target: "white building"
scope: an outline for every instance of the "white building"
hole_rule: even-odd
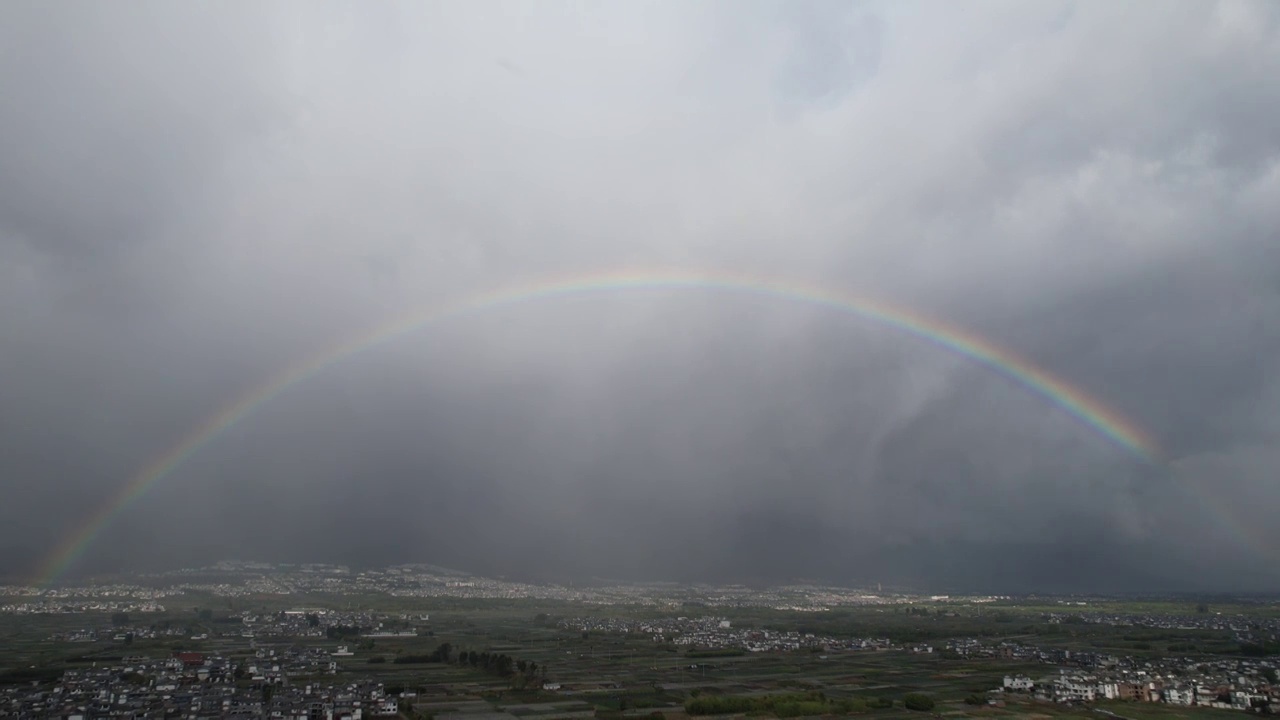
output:
[[[1077,701],[1090,702],[1094,701],[1097,696],[1098,684],[1094,678],[1068,675],[1062,674],[1055,684],[1055,699],[1061,702]]]
[[[1164,691],[1164,702],[1171,704],[1189,706],[1193,704],[1194,698],[1194,691],[1188,688],[1166,688]]]
[[[1032,690],[1034,686],[1034,682],[1029,677],[1021,676],[1005,676],[1003,680],[1003,686],[1006,690],[1027,692]]]

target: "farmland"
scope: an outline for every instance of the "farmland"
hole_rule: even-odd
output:
[[[101,586],[60,590],[9,589],[8,612],[0,613],[0,680],[11,704],[50,714],[66,711],[70,698],[105,685],[138,716],[163,716],[173,707],[208,707],[211,714],[302,713],[309,707],[368,709],[409,717],[588,717],[711,714],[912,716],[924,710],[954,716],[1095,716],[1104,711],[1132,720],[1154,717],[1218,717],[1269,701],[1277,665],[1266,656],[1276,641],[1275,604],[1222,598],[1212,604],[1180,600],[931,598],[795,587],[753,593],[739,589],[535,588],[468,579],[431,583],[403,574],[348,576],[336,573],[261,574],[237,583],[234,574],[177,585]],[[1002,689],[1008,678],[1022,678],[1028,689]],[[1147,702],[1110,700],[1128,693]]]

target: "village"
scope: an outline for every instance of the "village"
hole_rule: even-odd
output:
[[[1015,599],[998,596],[957,596],[797,584],[753,590],[740,586],[610,583],[589,586],[535,585],[417,565],[359,570],[327,565],[289,566],[226,562],[215,566],[58,588],[3,587],[0,619],[10,631],[0,690],[0,717],[193,717],[358,718],[427,715],[440,719],[585,717],[646,708],[678,716],[707,705],[707,697],[755,698],[782,693],[825,693],[827,701],[880,712],[909,692],[924,693],[962,714],[975,707],[1106,709],[1119,702],[1260,712],[1280,706],[1280,685],[1276,681],[1280,620],[1273,606],[1249,600],[1235,602]]]
[[[299,607],[270,612],[242,611],[214,624],[215,632],[186,637],[189,630],[167,620],[153,626],[116,613],[112,623],[56,632],[47,641],[104,645],[104,652],[84,655],[79,667],[69,667],[44,682],[5,685],[0,696],[0,716],[21,718],[172,717],[251,717],[350,719],[403,716],[416,705],[486,708],[515,684],[501,676],[479,683],[458,669],[448,678],[426,668],[465,667],[473,653],[443,643],[431,657],[411,655],[407,648],[435,642],[431,615],[424,612],[383,612]],[[1277,658],[1142,658],[1103,652],[1074,651],[1014,641],[964,637],[929,643],[900,643],[885,637],[849,637],[755,627],[736,627],[733,620],[719,616],[645,618],[581,616],[558,619],[541,663],[568,647],[575,661],[548,676],[544,666],[531,688],[525,683],[533,673],[519,673],[520,698],[537,698],[555,716],[573,703],[572,714],[590,716],[594,692],[610,697],[635,689],[616,670],[593,672],[596,661],[615,668],[619,648],[633,642],[674,651],[642,663],[668,666],[677,680],[654,683],[677,702],[687,693],[736,687],[743,680],[714,680],[724,667],[689,658],[721,658],[718,663],[731,663],[734,677],[752,678],[751,657],[772,658],[767,668],[860,657],[884,659],[908,669],[913,662],[1041,665],[1049,673],[1011,673],[982,697],[983,704],[997,707],[1013,703],[1087,705],[1103,701],[1125,701],[1261,712],[1280,705]],[[145,651],[129,654],[135,643],[151,647],[170,639],[194,648],[160,655]],[[373,671],[396,667],[394,676]],[[825,674],[806,682],[822,685]]]
[[[1145,660],[1111,654],[1053,649],[1009,642],[985,643],[972,637],[947,641],[945,649],[966,658],[992,658],[1030,661],[1058,667],[1058,672],[1035,679],[1024,675],[1006,676],[990,702],[1001,703],[1000,693],[1027,693],[1041,701],[1061,703],[1088,703],[1103,699],[1204,706],[1226,709],[1247,710],[1280,705],[1280,659],[1222,659],[1212,660],[1178,657]]]
[[[0,595],[21,600],[0,605],[0,613],[43,614],[112,611],[144,612],[162,608],[161,599],[197,595],[236,599],[260,596],[302,596],[319,593],[341,595],[381,595],[402,599],[515,600],[543,600],[609,606],[626,605],[674,609],[689,604],[712,608],[766,607],[799,612],[824,612],[834,607],[898,604],[922,600],[978,603],[994,601],[998,596],[922,596],[911,592],[815,585],[788,585],[766,588],[752,588],[741,585],[689,585],[662,583],[599,582],[587,585],[524,582],[480,576],[424,565],[407,565],[357,570],[344,566],[319,564],[286,565],[225,561],[206,567],[181,569],[115,581],[109,579],[66,587],[43,587],[28,585],[0,585]]]
[[[747,652],[782,652],[814,649],[826,651],[884,649],[895,647],[888,638],[839,638],[806,633],[750,628],[734,629],[730,620],[719,617],[706,617],[698,618],[678,617],[652,620],[635,620],[615,618],[576,618],[560,621],[559,626],[569,630],[587,632],[640,633],[650,638],[654,642],[710,650],[738,649]]]
[[[128,717],[143,718],[182,717],[201,718],[232,717],[315,718],[357,720],[366,717],[398,716],[401,699],[389,696],[381,685],[360,682],[288,684],[288,677],[337,673],[337,664],[322,650],[290,651],[259,650],[252,661],[237,663],[220,656],[181,652],[168,659],[126,658],[121,664],[67,671],[52,688],[6,687],[0,697],[0,716],[20,718],[67,718]]]
[[[1091,673],[1061,667],[1057,674],[1034,680],[1026,676],[1006,676],[997,693],[1031,693],[1036,700],[1068,704],[1089,703],[1104,699],[1263,712],[1280,706],[1280,683],[1276,682],[1275,664],[1232,660],[1209,663],[1177,661],[1146,663],[1119,662],[1107,669]],[[991,704],[999,704],[1001,700],[993,699]]]

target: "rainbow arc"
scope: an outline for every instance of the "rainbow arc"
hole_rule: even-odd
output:
[[[430,325],[472,313],[565,296],[655,290],[682,290],[756,296],[836,310],[893,329],[984,366],[1062,410],[1110,442],[1146,463],[1159,457],[1159,448],[1149,434],[1103,403],[1013,353],[960,328],[900,307],[831,289],[769,277],[733,273],[662,269],[658,270],[629,270],[572,276],[482,293],[401,316],[289,366],[229,403],[139,470],[134,476],[60,542],[42,563],[37,582],[48,585],[62,576],[116,518],[157,483],[170,476],[192,456],[288,388],[358,354]]]

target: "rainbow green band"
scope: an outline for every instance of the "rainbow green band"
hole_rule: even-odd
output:
[[[771,278],[722,272],[699,272],[683,270],[655,270],[600,273],[559,279],[485,293],[404,316],[283,370],[218,412],[146,466],[58,545],[41,564],[37,582],[44,585],[56,581],[92,544],[101,531],[150,488],[181,466],[195,453],[284,390],[360,352],[436,322],[462,314],[568,295],[650,289],[684,289],[749,294],[840,310],[911,335],[986,366],[1069,413],[1102,436],[1148,463],[1160,457],[1156,443],[1139,427],[1095,399],[1010,352],[965,331],[908,310],[832,290]]]

